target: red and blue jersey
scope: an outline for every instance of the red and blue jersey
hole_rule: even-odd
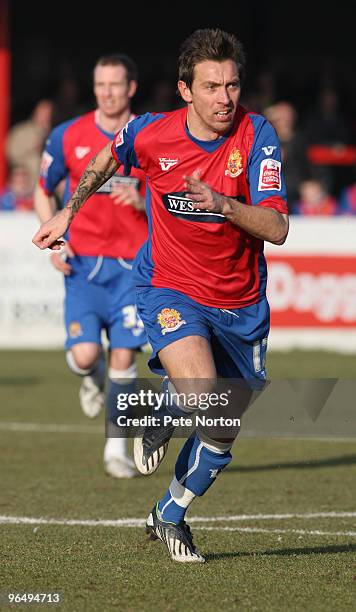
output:
[[[124,165],[125,173],[129,173],[132,167],[141,168],[147,176],[146,208],[149,222],[149,237],[135,260],[135,281],[137,286],[150,286],[173,289],[181,292],[203,305],[220,308],[240,308],[256,303],[265,296],[267,273],[262,240],[256,238],[229,221],[221,214],[193,208],[192,203],[187,197],[184,185],[184,176],[199,170],[201,179],[217,192],[251,206],[268,207],[287,214],[286,190],[281,167],[280,145],[276,132],[263,116],[250,113],[239,105],[231,132],[217,140],[207,142],[198,140],[189,133],[186,123],[187,108],[160,114],[147,113],[128,123],[115,138],[112,148],[113,156]]]
[[[129,205],[115,204],[109,196],[114,181],[132,182],[140,191],[143,196],[145,192],[145,174],[134,167],[128,177],[124,176],[121,169],[87,201],[71,223],[67,238],[74,252],[78,255],[133,259],[147,237],[147,219],[144,211],[138,211]],[[102,130],[97,124],[95,110],[59,125],[52,132],[47,141],[42,160],[40,176],[40,184],[47,195],[52,195],[60,182],[65,178],[65,187],[63,201],[67,202],[76,187],[90,159],[100,151],[115,136]]]

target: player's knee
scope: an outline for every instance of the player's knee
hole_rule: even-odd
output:
[[[132,367],[135,367],[134,358],[134,352],[130,349],[113,349],[110,354],[110,368],[119,371],[125,371]]]
[[[76,345],[72,347],[70,351],[68,351],[66,356],[68,365],[74,372],[83,374],[84,372],[89,371],[90,372],[100,356],[100,346],[87,344],[89,345],[82,344],[84,345]],[[79,369],[82,372],[78,372]]]

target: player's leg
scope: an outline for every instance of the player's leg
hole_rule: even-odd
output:
[[[159,539],[165,542],[173,560],[184,562],[200,562],[205,560],[193,544],[190,530],[184,519],[186,511],[196,496],[203,496],[219,474],[229,463],[231,459],[230,450],[240,428],[238,424],[226,427],[207,427],[197,428],[196,432],[186,441],[178,457],[175,468],[175,475],[165,495],[158,501],[148,517],[146,529],[153,539]],[[218,374],[231,377],[228,382],[236,386],[228,416],[241,416],[246,409],[253,393],[263,388],[265,378],[264,361],[269,322],[268,304],[265,302],[234,312],[217,313],[215,308],[208,316],[213,330],[212,343],[215,361],[218,366]],[[176,371],[174,362],[165,350],[160,353],[160,359],[166,370],[174,376]]]
[[[81,342],[77,344],[73,344],[66,354],[66,359],[68,366],[72,372],[82,377],[82,381],[79,392],[80,405],[85,415],[91,418],[95,418],[103,408],[104,401],[105,362],[101,345],[91,342]]]
[[[145,530],[150,534],[152,539],[160,538],[166,544],[172,560],[183,562],[205,562],[204,558],[194,544],[190,529],[185,520],[186,511],[196,496],[203,496],[214,482],[217,476],[231,461],[231,450],[232,442],[219,443],[212,439],[208,441],[204,440],[195,433],[185,443],[179,454],[175,467],[175,474],[168,489],[162,498],[156,503],[148,517]]]
[[[228,464],[231,460],[231,449],[234,434],[230,431],[232,438],[221,441],[216,440],[209,437],[209,432],[201,433],[197,432],[193,433],[183,446],[177,458],[174,476],[167,491],[156,504],[148,518],[147,529],[166,543],[172,559],[177,561],[188,562],[204,561],[204,559],[194,546],[189,529],[185,522],[185,515],[188,508],[196,496],[203,496],[213,483],[218,475]],[[215,367],[209,342],[205,338],[192,337],[183,339],[164,348],[159,354],[162,365],[174,380],[179,380],[180,392],[184,389],[185,378],[189,380],[191,371],[195,376],[194,387],[199,378],[210,391],[216,376]],[[175,359],[176,354],[185,355],[184,362]],[[204,392],[202,384],[198,389],[197,397]]]
[[[110,475],[119,478],[129,478],[135,476],[136,472],[134,463],[129,456],[127,445],[127,430],[117,425],[118,412],[117,405],[118,395],[124,394],[129,395],[135,392],[136,386],[137,368],[134,357],[134,350],[125,348],[115,348],[110,351],[107,390],[106,398],[107,414],[107,423],[106,432],[107,438],[104,450],[104,459],[105,471]]]
[[[101,345],[101,329],[102,325],[100,315],[95,308],[100,302],[100,298],[97,294],[98,289],[87,283],[86,270],[80,258],[75,258],[73,265],[73,272],[69,277],[65,277],[65,323],[67,335],[66,342],[66,357],[69,368],[82,379],[79,395],[82,409],[87,416],[92,418],[98,415],[104,404],[105,362]]]
[[[134,465],[128,454],[127,445],[127,429],[117,426],[117,419],[120,414],[117,407],[118,395],[126,394],[128,396],[136,392],[137,367],[135,361],[135,351],[147,342],[142,321],[138,318],[135,303],[135,293],[133,287],[131,270],[122,267],[118,261],[114,260],[108,263],[113,271],[109,287],[109,297],[107,302],[106,325],[110,348],[106,401],[107,417],[107,439],[104,451],[104,462],[106,472],[115,477],[131,477],[137,474]],[[131,416],[126,409],[125,417]]]

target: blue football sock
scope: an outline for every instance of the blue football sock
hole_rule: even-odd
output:
[[[117,420],[119,416],[131,417],[132,408],[128,402],[128,407],[123,411],[119,411],[117,406],[119,393],[120,394],[128,395],[136,393],[136,366],[134,364],[124,371],[119,371],[112,368],[109,369],[109,376],[106,397],[106,411],[107,424],[110,430],[110,434],[109,437],[125,437],[125,428],[117,426]]]
[[[120,415],[124,415],[126,417],[132,416],[129,414],[130,406],[122,412],[117,409],[118,395],[121,394],[132,394],[136,392],[136,384],[134,380],[128,384],[119,384],[109,378],[106,397],[107,417],[108,421],[116,426],[117,426],[117,419]]]
[[[178,457],[175,468],[175,476],[172,481],[168,490],[164,496],[158,503],[158,509],[162,520],[169,522],[178,523],[183,520],[187,509],[189,505],[193,500],[195,496],[202,496],[214,482],[217,476],[228,464],[232,458],[230,450],[220,450],[216,447],[213,451],[210,444],[208,446],[200,440],[198,436],[194,433],[185,443]],[[229,445],[219,445],[227,447]]]

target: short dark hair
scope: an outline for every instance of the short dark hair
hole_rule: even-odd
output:
[[[110,54],[101,56],[97,61],[94,67],[94,71],[97,66],[118,66],[122,65],[126,70],[127,78],[128,82],[133,81],[131,80],[137,81],[138,76],[138,72],[137,67],[133,59],[125,54],[118,53],[114,54]]]
[[[235,61],[238,67],[239,74],[241,81],[244,77],[245,73],[245,55],[242,44],[235,35],[224,31],[220,29],[207,29],[195,30],[181,45],[178,63],[178,70],[179,80],[184,81],[190,88],[194,78],[194,69],[197,64],[203,61],[211,60],[220,62],[229,59]]]

